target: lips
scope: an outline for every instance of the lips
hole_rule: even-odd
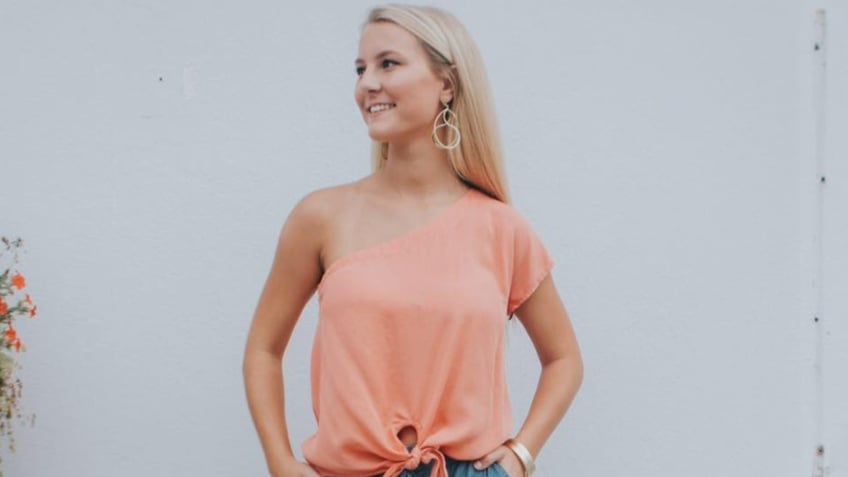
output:
[[[392,109],[397,106],[395,103],[390,103],[376,103],[369,106],[367,108],[368,113],[373,114]]]

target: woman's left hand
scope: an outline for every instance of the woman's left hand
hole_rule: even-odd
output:
[[[505,445],[501,445],[481,458],[474,462],[474,469],[481,470],[486,468],[498,461],[510,477],[523,477],[523,467],[521,462],[515,454]]]

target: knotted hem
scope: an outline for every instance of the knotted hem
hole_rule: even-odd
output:
[[[397,477],[405,470],[413,470],[419,467],[421,463],[427,464],[434,462],[430,473],[430,477],[448,477],[446,460],[444,454],[434,447],[426,447],[422,448],[416,447],[410,450],[410,456],[404,461],[396,463],[389,467],[383,475],[383,477]]]

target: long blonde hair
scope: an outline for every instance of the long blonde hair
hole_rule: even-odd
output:
[[[459,147],[448,151],[450,162],[457,176],[467,184],[503,202],[510,202],[502,158],[502,152],[492,98],[482,59],[475,43],[461,23],[452,15],[435,7],[389,4],[376,7],[370,11],[362,28],[371,23],[382,22],[391,22],[403,28],[417,38],[430,58],[431,66],[436,73],[445,76],[453,86],[453,97],[449,104],[457,117],[462,139]],[[375,171],[382,167],[386,158],[388,143],[373,141],[372,150],[372,166]]]

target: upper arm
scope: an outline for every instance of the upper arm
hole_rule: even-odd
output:
[[[321,192],[313,192],[302,199],[291,211],[280,232],[273,261],[254,313],[247,344],[248,349],[261,349],[282,356],[295,325],[304,307],[315,291],[322,275],[322,270],[320,258],[326,221],[325,204],[326,199]]]
[[[511,213],[509,217],[513,232],[510,242],[505,244],[509,261],[509,292],[507,313],[517,316],[526,330],[535,347],[538,356],[543,365],[567,356],[575,355],[579,358],[579,351],[576,338],[565,307],[560,298],[551,273],[554,262],[543,242],[525,218],[513,209],[505,209]]]
[[[522,323],[535,347],[538,357],[543,364],[571,355],[580,356],[577,340],[567,312],[554,283],[552,275],[548,274],[542,281],[533,293],[516,311],[516,315]]]

